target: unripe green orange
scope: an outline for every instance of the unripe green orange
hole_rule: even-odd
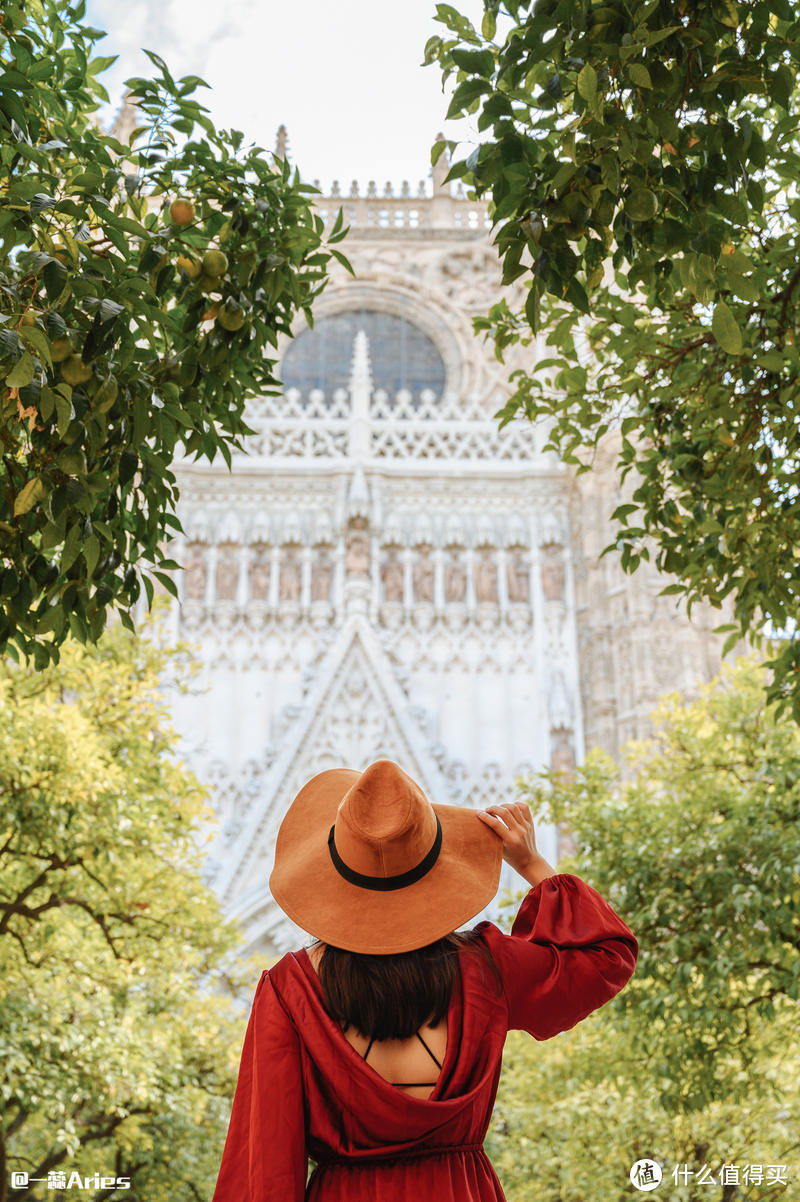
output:
[[[220,277],[228,270],[228,259],[224,252],[217,249],[210,249],[203,255],[202,264],[203,273],[212,277]]]
[[[66,383],[73,387],[86,382],[91,378],[92,372],[91,367],[83,363],[79,356],[73,354],[63,361],[61,368],[61,373],[62,377]]]
[[[237,305],[229,306],[222,307],[217,316],[217,321],[220,326],[228,331],[237,331],[243,326],[245,317],[244,310]]]
[[[66,335],[54,340],[50,344],[51,358],[54,363],[61,362],[73,353],[73,346],[70,338]]]

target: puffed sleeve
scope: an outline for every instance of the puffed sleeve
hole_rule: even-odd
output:
[[[308,1165],[305,1132],[305,1118],[299,1044],[295,1028],[279,1001],[266,970],[258,982],[246,1030],[229,1126],[212,1202],[303,1202]]]
[[[536,884],[524,898],[508,936],[488,921],[478,925],[500,970],[508,1006],[508,1029],[523,1029],[541,1041],[569,1029],[615,996],[632,977],[638,954],[638,941],[628,926],[597,891],[574,874],[558,873]]]

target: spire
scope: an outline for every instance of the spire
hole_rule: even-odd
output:
[[[365,458],[369,454],[370,438],[369,411],[372,382],[368,340],[365,332],[362,328],[357,333],[354,340],[354,347],[349,385],[351,409],[349,445],[349,452],[352,458],[357,460]]]
[[[279,125],[276,136],[275,153],[275,157],[284,160],[288,158],[288,143],[286,126],[283,123]]]
[[[356,516],[369,517],[369,506],[370,498],[369,489],[362,464],[358,462],[351,478],[348,491],[348,516],[352,518]]]
[[[362,328],[356,335],[354,341],[354,347],[351,367],[350,386],[351,391],[366,389],[370,391],[372,384],[368,337]]]
[[[121,104],[115,116],[109,132],[118,141],[129,144],[131,135],[139,123],[139,114],[136,100],[131,89],[126,88]]]

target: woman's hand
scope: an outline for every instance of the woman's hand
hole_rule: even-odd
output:
[[[528,805],[523,802],[492,806],[477,812],[482,821],[499,835],[503,843],[503,859],[533,884],[556,873],[537,850],[533,817]]]

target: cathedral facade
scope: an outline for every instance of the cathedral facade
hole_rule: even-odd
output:
[[[667,583],[645,564],[630,578],[602,550],[610,538],[609,516],[618,503],[612,457],[579,479],[544,448],[547,431],[516,419],[499,431],[495,414],[509,394],[508,374],[518,365],[531,366],[543,347],[514,348],[502,365],[471,326],[504,292],[485,207],[445,184],[441,159],[428,186],[340,191],[336,184],[316,202],[328,221],[342,208],[350,231],[343,245],[356,277],[337,265],[315,308],[313,329],[303,321],[280,349],[282,394],[253,400],[245,417],[255,432],[231,468],[185,461],[178,466],[184,538],[178,547],[180,604],[174,610],[175,632],[198,647],[204,690],[174,697],[174,718],[187,762],[210,788],[219,826],[208,859],[209,880],[247,935],[247,950],[274,956],[308,941],[274,904],[268,888],[276,834],[286,808],[310,775],[330,767],[363,768],[378,757],[396,760],[435,801],[478,807],[515,799],[515,781],[549,766],[567,775],[595,743],[617,754],[625,740],[646,734],[648,716],[661,691],[691,688],[719,668],[718,616],[686,616],[658,591]],[[554,864],[563,848],[558,830],[539,828],[540,850]],[[504,864],[501,886],[519,887],[519,878]],[[496,901],[479,917],[497,918]]]

